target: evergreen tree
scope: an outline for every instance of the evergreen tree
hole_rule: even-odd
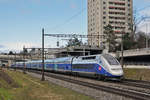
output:
[[[12,55],[15,54],[11,51],[10,50],[8,54],[10,55]]]
[[[116,42],[117,36],[115,34],[114,30],[113,32],[113,27],[110,25],[108,25],[104,27],[104,32],[106,40],[105,44],[108,43],[109,52],[113,52],[116,51],[116,47],[117,41]]]
[[[67,42],[67,47],[76,46],[81,46],[83,44],[82,41],[78,40],[79,39],[75,37],[71,39],[70,38],[68,44]]]

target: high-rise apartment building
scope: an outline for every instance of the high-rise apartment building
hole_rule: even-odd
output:
[[[108,25],[109,23],[112,26],[115,33],[116,34],[120,35],[122,31],[128,32],[131,33],[131,29],[133,13],[133,1],[131,0],[88,0],[88,36],[89,34],[88,43],[89,45],[100,46],[104,41],[103,34],[104,36],[104,27]]]

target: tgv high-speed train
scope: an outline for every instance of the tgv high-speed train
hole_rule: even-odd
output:
[[[91,77],[95,77],[99,79],[105,79],[109,78],[114,79],[119,79],[119,80],[123,79],[123,71],[121,66],[117,59],[112,56],[108,54],[102,54],[98,55],[83,56],[71,57],[66,57],[51,59],[45,60],[45,70],[48,71],[61,72],[65,73],[69,73],[78,75],[82,76],[83,75]],[[42,61],[40,60],[36,60],[38,61],[29,61],[25,63],[25,65],[27,69],[38,69],[38,70],[42,69]],[[22,62],[19,62],[15,65],[10,66],[12,67],[23,68],[24,66]]]

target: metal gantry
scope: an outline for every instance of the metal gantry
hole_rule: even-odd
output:
[[[78,38],[88,38],[101,37],[105,38],[105,35],[86,35],[72,34],[44,34],[44,36],[58,37],[71,38],[75,37]]]

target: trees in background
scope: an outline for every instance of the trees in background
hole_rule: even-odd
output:
[[[105,43],[109,45],[108,46],[109,50],[107,51],[112,52],[113,52],[121,50],[121,37],[117,37],[116,33],[114,31],[112,26],[110,25],[108,25],[104,27],[104,32],[106,39]],[[123,37],[124,50],[127,50],[133,48],[133,46],[135,43],[135,41],[134,43],[132,38],[131,40],[131,35],[129,33],[125,33],[124,32]]]
[[[8,55],[14,55],[13,51],[9,51]]]
[[[124,34],[123,38],[124,50],[135,49],[146,48],[146,38],[148,41],[148,47],[150,47],[150,35],[148,35],[143,32],[137,32],[134,37],[133,40],[130,34],[128,33]],[[120,51],[121,45],[121,43],[117,49],[118,50]]]
[[[148,39],[148,47],[150,47],[150,35],[148,35],[143,32],[137,32],[135,36],[136,47],[134,48],[146,48],[146,43]]]
[[[66,46],[68,47],[75,46],[81,46],[83,44],[82,41],[81,41],[76,37],[70,39],[69,40]]]
[[[133,19],[131,20],[131,24],[129,25],[130,27],[131,33],[125,34],[124,37],[124,49],[126,50],[130,49],[145,48],[146,46],[146,37],[149,41],[150,37],[150,36],[145,34],[144,32],[137,32],[138,26],[139,24],[147,19],[150,19],[150,17],[146,15],[142,15],[142,16],[137,13],[140,12],[136,9],[134,9],[133,14]],[[150,44],[148,40],[148,44],[150,47],[149,43]]]
[[[141,48],[145,48],[146,46],[146,38],[148,41],[148,47],[150,47],[150,36],[146,34],[143,32],[136,32],[138,33],[134,33],[134,37],[133,34],[129,33],[122,33],[123,35],[123,46],[124,50],[134,49]],[[108,46],[108,50],[109,52],[113,52],[120,51],[121,49],[121,37],[118,37],[118,36],[114,31],[112,26],[110,25],[108,25],[104,27],[104,35],[105,39],[104,44],[106,44],[108,45],[105,45],[105,49],[106,47],[107,46]],[[70,38],[66,46],[68,47],[75,46],[79,46],[83,45],[82,41],[80,40],[76,37],[75,37],[71,39]],[[134,27],[136,27],[135,25]],[[136,30],[135,28],[134,30]]]
[[[131,37],[131,35],[129,33],[125,33],[123,36],[123,40],[124,48],[123,46],[124,50],[134,49],[136,44],[136,42],[135,42],[133,37]]]
[[[133,40],[135,39],[131,37],[130,33],[124,33],[123,36],[123,48],[124,50],[135,49],[137,44],[135,40]],[[119,45],[116,47],[116,51],[121,51],[121,43],[119,41]]]
[[[110,25],[108,25],[104,27],[104,35],[106,39],[105,44],[107,44],[109,50],[107,51],[112,52],[116,51],[116,47],[117,41],[116,42],[117,37],[114,31],[112,26]]]
[[[134,49],[141,48],[146,48],[146,38],[148,41],[148,47],[150,47],[150,36],[146,34],[143,32],[137,32],[136,35],[135,33],[133,37],[130,33],[124,33],[123,36],[123,46],[124,50]],[[104,32],[106,39],[105,44],[108,44],[109,48],[109,52],[111,52],[120,51],[121,49],[121,42],[118,42],[117,39],[121,39],[121,38],[116,36],[116,34],[113,30],[113,27],[110,25],[108,25],[103,28],[105,29]],[[118,44],[120,45],[115,45]]]

